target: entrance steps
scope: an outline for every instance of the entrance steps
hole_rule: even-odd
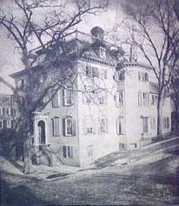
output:
[[[42,164],[43,165],[51,166],[54,165],[59,166],[57,165],[62,165],[62,163],[60,159],[56,153],[48,146],[50,145],[40,145],[34,149],[34,153],[32,159],[33,163],[38,165]]]

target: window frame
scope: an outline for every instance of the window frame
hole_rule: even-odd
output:
[[[74,146],[64,146],[62,147],[63,153],[63,158],[68,158],[73,159],[74,157]]]
[[[124,90],[119,89],[118,91],[117,89],[115,100],[116,98],[116,103],[117,107],[123,107],[124,105]]]
[[[63,105],[66,106],[72,106],[74,103],[74,96],[73,87],[72,86],[68,86],[68,87],[63,89]],[[67,101],[70,100],[70,102]]]
[[[149,117],[142,117],[142,131],[143,129],[142,134],[148,134],[149,132]]]
[[[55,116],[52,120],[52,134],[54,137],[59,136],[60,136],[60,118],[57,116]]]
[[[99,120],[99,133],[105,134],[103,133],[108,133],[108,118],[104,117],[101,117]],[[103,126],[102,124],[102,120],[104,124]]]
[[[68,116],[64,118],[63,121],[63,126],[64,136],[69,137],[76,136],[76,123],[75,119],[71,116]],[[70,131],[71,131],[69,134],[68,130],[69,131],[68,121],[72,122],[71,123],[70,128],[71,126]]]

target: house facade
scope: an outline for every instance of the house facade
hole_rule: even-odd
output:
[[[57,155],[60,161],[64,164],[83,167],[86,167],[99,158],[113,152],[125,149],[137,149],[151,141],[151,138],[156,136],[157,126],[157,112],[156,108],[157,90],[157,85],[151,78],[152,72],[149,68],[135,61],[133,62],[126,61],[121,69],[117,69],[120,60],[122,56],[118,48],[111,45],[104,41],[104,31],[98,27],[94,27],[91,31],[91,36],[80,33],[81,34],[68,42],[67,49],[69,54],[69,58],[75,57],[73,64],[75,79],[67,81],[55,94],[42,111],[38,111],[34,113],[34,126],[33,130],[34,146],[38,151],[39,146],[48,145],[51,150]],[[164,98],[162,105],[162,116],[163,120],[162,133],[169,133],[171,126],[170,98]],[[42,75],[41,69],[34,69],[40,82],[44,81],[49,82],[50,80],[54,81],[62,71],[61,67],[52,68],[49,66]],[[15,79],[17,87],[22,88],[26,85],[26,73],[23,71],[10,75]]]
[[[16,115],[16,106],[13,95],[13,91],[12,90],[8,85],[4,84],[4,82],[0,81],[0,115],[0,130],[9,129],[13,129],[15,121]]]

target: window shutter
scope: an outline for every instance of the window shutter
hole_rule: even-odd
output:
[[[119,90],[117,90],[116,93],[115,98],[116,102],[116,106],[119,107]]]
[[[91,122],[93,130],[92,131],[92,132],[95,136],[96,132],[96,121],[93,119],[90,120],[93,122]]]
[[[116,122],[116,132],[119,136],[119,117],[117,117]]]
[[[66,136],[66,118],[63,118],[63,124],[62,122],[63,126],[63,136]]]
[[[76,120],[74,118],[72,121],[72,136],[76,136]]]
[[[138,72],[138,80],[141,81],[141,74],[142,73]]]
[[[106,131],[108,134],[108,119],[107,118],[105,119],[106,123]]]
[[[138,93],[138,106],[141,106],[142,104],[142,92],[140,90]]]
[[[63,106],[65,106],[65,89],[63,89],[63,96],[62,100],[63,102]]]
[[[65,157],[67,157],[66,153],[67,155],[66,150],[66,146],[63,146],[63,157],[67,158]]]

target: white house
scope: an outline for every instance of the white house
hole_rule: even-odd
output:
[[[156,108],[157,84],[151,81],[151,75],[152,71],[148,67],[136,62],[125,62],[124,66],[119,70],[117,68],[118,62],[121,57],[118,49],[103,40],[104,32],[100,27],[94,27],[91,31],[91,36],[81,33],[76,34],[74,39],[70,40],[67,44],[67,48],[70,58],[75,57],[75,62],[73,66],[76,77],[74,81],[67,82],[55,95],[52,100],[43,110],[34,114],[34,145],[37,149],[41,146],[46,145],[50,145],[50,149],[55,153],[63,164],[85,167],[89,165],[99,158],[107,154],[124,149],[136,149],[151,141],[151,138],[156,136],[157,113]],[[40,82],[54,80],[62,71],[61,67],[52,68],[50,67],[41,74],[42,67],[34,70]],[[169,133],[171,128],[170,105],[170,99],[166,98],[163,102],[162,116],[163,120],[163,133]],[[11,75],[15,80],[18,87],[22,88],[26,83],[26,72],[22,71]]]

